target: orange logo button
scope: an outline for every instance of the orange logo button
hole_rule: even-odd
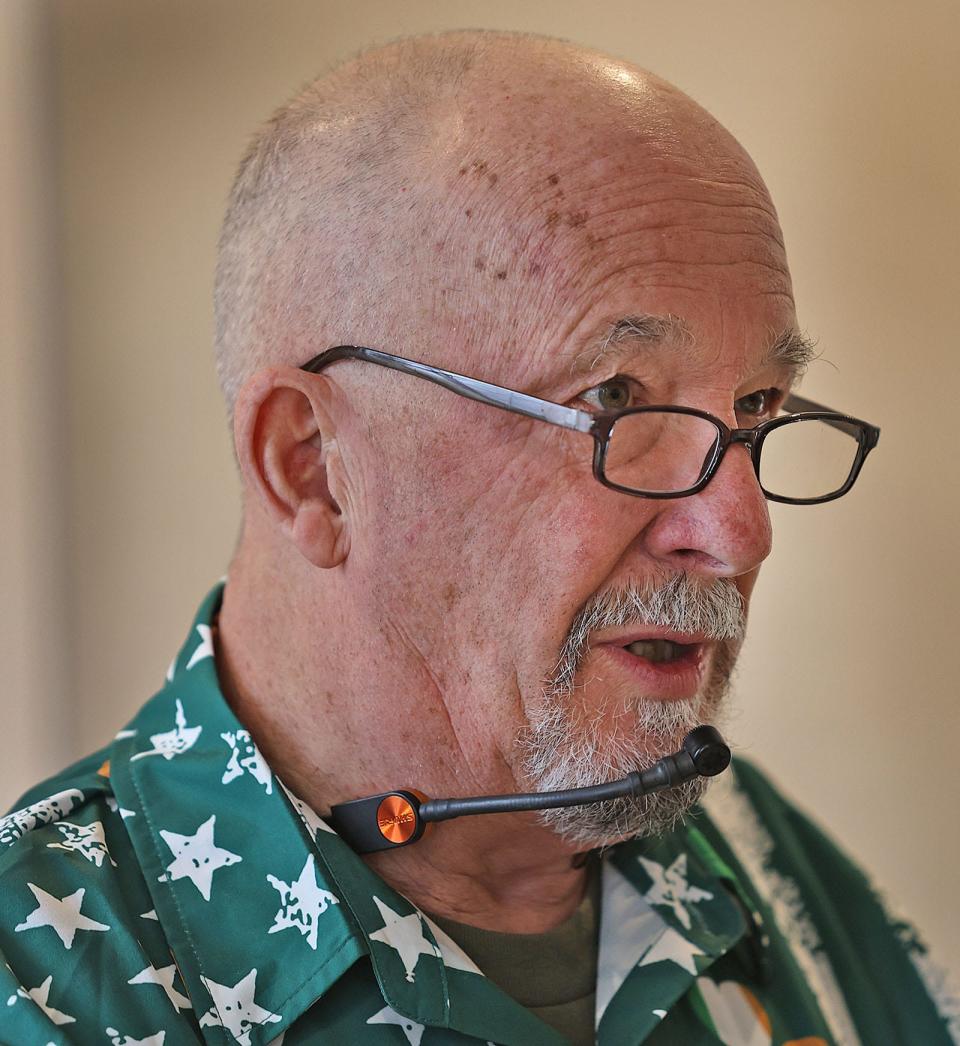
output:
[[[392,795],[383,799],[378,807],[377,816],[378,828],[385,839],[395,844],[403,843],[409,840],[415,832],[417,825],[417,816],[409,801],[400,796]]]

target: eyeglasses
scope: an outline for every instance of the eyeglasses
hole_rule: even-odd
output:
[[[497,385],[365,347],[342,345],[326,350],[301,367],[315,374],[341,359],[362,360],[428,380],[465,397],[507,411],[594,437],[593,474],[601,484],[627,494],[651,499],[670,499],[693,495],[703,490],[717,471],[728,448],[742,443],[749,451],[762,492],[771,501],[792,504],[818,504],[839,498],[851,489],[868,454],[877,444],[881,430],[869,423],[828,409],[798,396],[786,397],[783,415],[747,428],[729,428],[720,418],[696,408],[668,405],[648,406],[591,412],[572,408]]]

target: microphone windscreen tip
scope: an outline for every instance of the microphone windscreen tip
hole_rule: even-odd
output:
[[[683,748],[690,756],[699,775],[710,777],[718,775],[728,767],[731,760],[731,751],[716,728],[707,723],[690,730],[683,743]]]

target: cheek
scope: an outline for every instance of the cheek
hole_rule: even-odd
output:
[[[475,648],[494,645],[502,655],[520,639],[525,650],[535,648],[540,659],[554,656],[577,610],[605,581],[637,532],[618,496],[599,487],[581,456],[510,429],[492,432],[481,429],[474,441],[463,440],[463,423],[442,427],[429,445],[385,447],[370,467],[361,541],[370,569],[385,573],[381,594],[392,591],[392,600],[407,616],[417,609],[438,619],[435,627],[447,632],[455,625]]]
[[[568,487],[563,497],[557,498],[548,514],[542,513],[520,537],[525,561],[522,568],[526,574],[521,610],[525,620],[539,623],[536,632],[539,667],[551,671],[576,614],[593,595],[606,587],[635,535],[604,502],[603,492],[593,489],[598,486],[591,480],[591,486],[577,492]]]

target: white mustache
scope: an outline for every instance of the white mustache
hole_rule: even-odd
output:
[[[693,579],[686,573],[677,573],[664,580],[655,580],[643,585],[632,585],[598,594],[590,599],[578,613],[571,626],[550,684],[550,689],[572,689],[575,676],[590,646],[592,636],[601,630],[629,626],[655,626],[683,633],[697,633],[715,641],[738,642],[744,638],[746,622],[745,603],[734,581],[728,578],[718,578],[708,582]]]

